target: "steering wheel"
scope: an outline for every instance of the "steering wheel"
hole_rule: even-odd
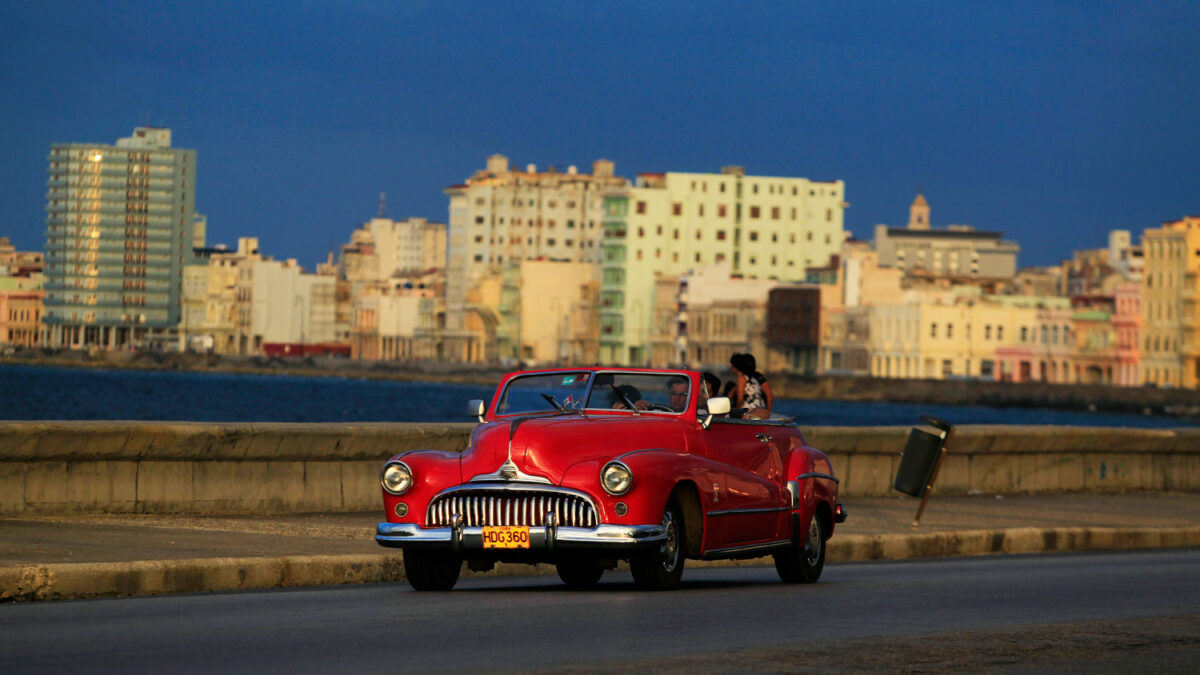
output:
[[[660,403],[651,403],[647,408],[647,410],[652,411],[673,412],[677,412],[672,408],[668,405]]]

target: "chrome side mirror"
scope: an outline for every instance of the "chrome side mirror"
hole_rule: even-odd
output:
[[[486,422],[484,417],[486,410],[486,404],[484,400],[474,399],[468,402],[468,415],[476,417],[480,423]]]
[[[698,410],[698,414],[701,418],[701,424],[703,428],[707,429],[711,424],[714,417],[720,415],[727,415],[731,409],[731,403],[729,397],[713,397],[708,399],[706,404],[707,410]]]

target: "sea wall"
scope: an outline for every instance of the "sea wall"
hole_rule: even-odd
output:
[[[372,510],[380,505],[378,473],[385,458],[414,447],[458,451],[465,447],[472,424],[226,424],[134,422],[4,422],[0,424],[0,515],[96,513],[268,513]],[[1200,429],[1159,430],[1001,426],[966,426],[956,429],[936,489],[945,494],[1085,491],[1200,490]],[[891,487],[909,427],[815,427],[804,429],[810,443],[830,454],[845,498],[896,494]]]

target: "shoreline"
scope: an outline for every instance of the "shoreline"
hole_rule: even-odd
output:
[[[1013,383],[973,380],[913,380],[832,375],[812,376],[768,373],[776,398],[857,402],[908,403],[1054,409],[1068,411],[1100,411],[1163,416],[1181,419],[1200,419],[1200,390],[1029,382]],[[241,356],[169,352],[99,352],[31,350],[24,349],[0,358],[0,366],[12,366],[204,373],[232,375],[279,375],[322,378],[343,378],[494,386],[503,375],[515,369],[492,364],[461,364],[427,361],[393,362],[360,361],[336,357],[287,357]],[[730,373],[718,372],[725,379]]]

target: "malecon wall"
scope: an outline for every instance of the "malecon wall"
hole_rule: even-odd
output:
[[[94,513],[266,513],[371,510],[381,506],[378,472],[387,457],[407,449],[428,448],[455,451],[464,448],[473,424],[229,424],[132,422],[1,422],[0,427],[0,515]],[[965,426],[957,429],[936,487],[941,494],[1079,491],[1200,490],[1200,429],[1157,430],[1000,426]],[[810,444],[829,453],[840,478],[843,498],[888,495],[909,427],[817,427],[804,429]]]

